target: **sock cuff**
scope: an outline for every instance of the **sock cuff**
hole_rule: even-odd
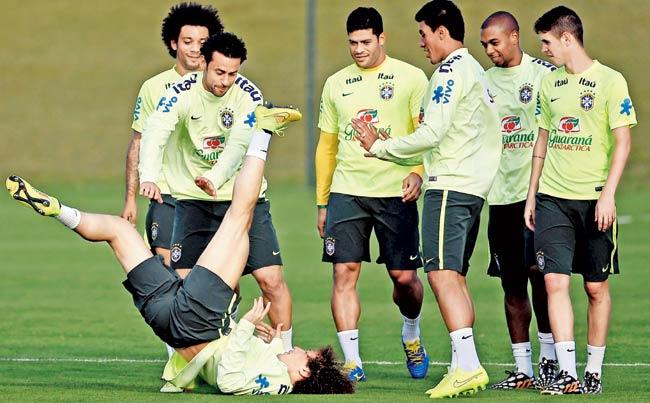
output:
[[[346,336],[353,336],[358,335],[359,330],[357,329],[351,329],[353,330],[348,330],[337,332],[337,334],[339,337]]]
[[[285,330],[281,330],[281,334],[288,334],[292,333],[292,327],[288,328],[290,329]]]
[[[554,341],[552,333],[546,333],[538,332],[538,340],[542,343],[550,343],[548,344],[554,343]]]
[[[571,348],[571,347],[575,348],[575,341],[563,341],[561,342],[556,342],[555,345],[556,347],[565,348]]]
[[[520,343],[512,343],[511,345],[513,350],[516,349],[530,349],[531,347],[531,342],[524,342]]]
[[[587,347],[588,350],[595,351],[605,351],[606,347],[606,345],[604,346],[593,346],[588,344]]]
[[[412,325],[418,324],[420,320],[421,314],[417,314],[419,315],[415,318],[409,318],[403,315],[401,315],[404,323],[409,324],[414,324]]]

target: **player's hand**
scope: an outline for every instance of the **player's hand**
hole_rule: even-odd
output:
[[[604,232],[608,230],[612,225],[616,218],[616,209],[614,196],[606,193],[602,193],[599,198],[596,204],[595,209],[595,215],[594,219],[598,226],[598,230]]]
[[[405,202],[417,201],[421,193],[421,188],[423,181],[420,175],[414,172],[412,172],[403,180],[402,187],[403,194],[402,201]]]
[[[163,201],[159,187],[155,183],[151,182],[142,182],[140,185],[140,189],[139,194],[150,199],[155,200],[159,203],[163,204]]]
[[[372,146],[379,138],[379,133],[375,127],[371,124],[364,123],[360,119],[354,118],[352,121],[352,126],[356,132],[354,133],[355,138],[359,141],[361,146],[368,152]]]
[[[327,212],[327,208],[318,208],[317,219],[317,227],[319,234],[320,238],[323,239],[324,237],[324,233],[326,220]]]
[[[214,198],[216,198],[217,195],[216,190],[214,186],[210,180],[204,177],[200,176],[200,177],[195,178],[195,184],[205,192],[205,193]]]
[[[530,230],[534,232],[535,226],[535,214],[536,202],[534,194],[532,197],[527,198],[524,211],[524,219],[526,227]]]
[[[134,197],[133,198],[129,197],[126,201],[122,212],[121,217],[127,220],[131,225],[135,227],[137,220],[137,204]]]
[[[256,325],[263,321],[263,320],[268,313],[270,309],[271,302],[269,302],[265,305],[262,297],[253,300],[253,307],[241,318],[248,321],[254,325]]]
[[[267,343],[269,343],[275,338],[281,338],[281,329],[283,324],[279,324],[275,329],[269,325],[264,322],[261,322],[256,325],[256,332],[257,336]]]

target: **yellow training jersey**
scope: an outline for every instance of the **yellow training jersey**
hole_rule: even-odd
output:
[[[413,121],[418,116],[422,98],[426,90],[427,80],[423,71],[402,61],[387,56],[382,64],[373,69],[363,69],[353,64],[330,76],[325,83],[322,94],[319,121],[321,132],[338,134],[338,151],[336,155],[336,166],[332,179],[331,192],[370,197],[395,197],[402,196],[402,181],[411,171],[410,167],[404,167],[376,159],[364,157],[365,152],[354,138],[354,131],[351,125],[352,118],[358,118],[396,137],[402,136],[414,130]]]
[[[625,78],[618,72],[595,61],[588,69],[578,74],[570,74],[562,67],[547,75],[542,81],[539,95],[540,113],[538,117],[539,127],[549,131],[547,151],[539,186],[539,192],[561,198],[576,200],[597,200],[608,176],[613,148],[615,143],[611,129],[637,125],[636,117]]]
[[[437,68],[431,78],[422,107],[422,121],[419,127],[410,135],[382,141],[376,141],[370,151],[378,157],[398,162],[422,156],[427,177],[425,183],[427,189],[451,190],[486,198],[497,171],[501,152],[501,139],[494,134],[498,132],[498,117],[494,101],[488,93],[484,70],[464,47],[451,53]]]
[[[230,89],[220,98],[205,89],[202,82],[203,73],[191,73],[183,77],[182,81],[172,86],[159,101],[156,108],[145,124],[140,153],[140,182],[157,182],[161,174],[163,153],[168,159],[168,174],[166,178],[169,184],[172,196],[178,199],[215,200],[195,185],[195,177],[202,176],[209,178],[217,190],[217,201],[231,201],[235,174],[241,166],[254,129],[255,121],[254,111],[257,105],[262,103],[262,94],[257,87],[243,76],[239,75]],[[264,179],[260,196],[263,197],[267,185]],[[168,139],[173,136],[169,144]]]
[[[553,65],[543,60],[531,57],[524,53],[518,66],[505,68],[493,67],[486,71],[486,76],[490,93],[493,97],[499,114],[500,122],[498,132],[493,134],[502,139],[502,153],[498,171],[488,197],[489,205],[502,205],[516,203],[526,199],[530,179],[532,150],[535,143],[538,130],[535,114],[536,108],[536,101],[542,77],[556,69]]]
[[[137,96],[133,114],[133,120],[131,128],[135,131],[142,133],[144,123],[151,114],[155,110],[159,100],[170,87],[183,78],[173,66],[172,68],[156,75],[150,78],[143,83]],[[163,156],[162,171],[157,184],[163,194],[171,194],[165,177],[168,171],[168,164],[166,156]],[[169,148],[173,148],[172,144]]]

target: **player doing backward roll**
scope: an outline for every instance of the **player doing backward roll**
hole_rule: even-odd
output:
[[[271,133],[281,131],[288,122],[300,119],[300,114],[292,109],[268,109],[260,106],[255,109],[256,125],[244,162],[233,187],[233,199],[220,227],[199,257],[195,266],[184,280],[164,265],[160,256],[154,256],[135,229],[125,220],[116,216],[80,212],[35,189],[18,176],[10,176],[6,182],[7,189],[14,199],[44,215],[54,217],[88,241],[107,241],[128,277],[123,284],[133,297],[134,304],[156,335],[175,349],[164,370],[162,392],[180,392],[193,389],[198,377],[223,393],[256,395],[298,393],[352,393],[354,386],[335,364],[331,347],[308,351],[297,348],[285,353],[280,336],[280,326],[272,328],[262,322],[271,307],[260,298],[255,301],[252,309],[237,323],[230,317],[239,300],[235,290],[248,259],[249,233],[260,190]],[[262,337],[253,336],[257,325]]]

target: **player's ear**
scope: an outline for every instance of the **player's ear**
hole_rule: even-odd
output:
[[[379,45],[383,47],[385,42],[386,36],[385,32],[382,32],[378,37]]]
[[[518,43],[519,41],[519,32],[517,30],[513,30],[510,35],[510,39],[515,43]]]
[[[561,44],[562,43],[565,47],[570,45],[574,40],[574,38],[572,34],[566,31],[563,31],[560,37]]]
[[[177,51],[178,47],[177,42],[177,40],[173,39],[170,42],[171,48],[175,51]]]

